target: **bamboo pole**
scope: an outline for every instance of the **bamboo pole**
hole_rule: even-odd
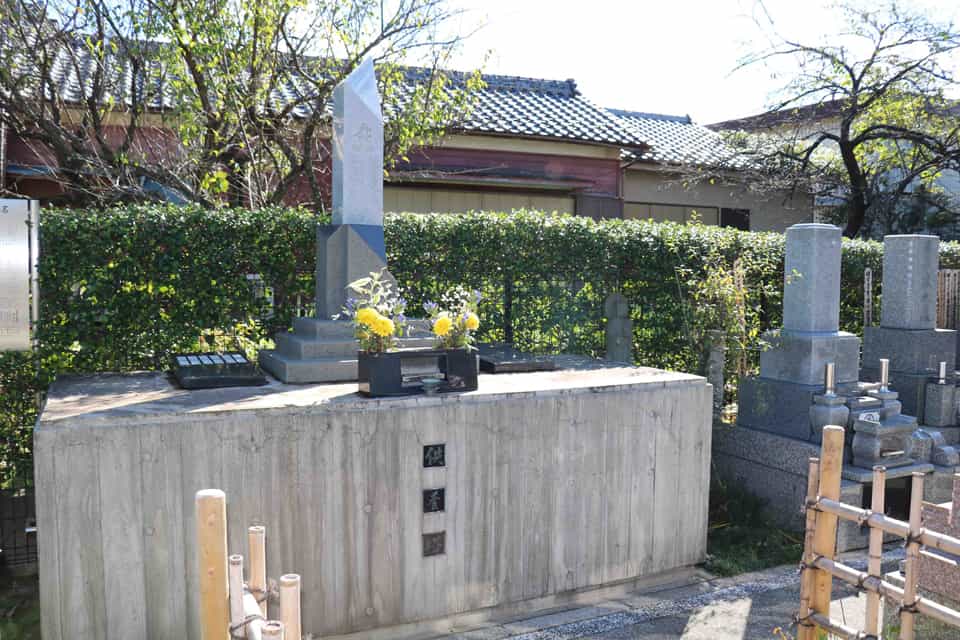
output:
[[[810,622],[811,604],[815,571],[810,564],[814,558],[813,547],[813,538],[817,513],[815,509],[815,504],[817,497],[819,473],[819,458],[809,458],[808,481],[805,506],[806,518],[803,559],[803,569],[801,575],[801,585],[798,635],[797,640],[815,640],[815,626]]]
[[[881,578],[882,562],[883,530],[871,526],[869,536],[868,567],[868,574],[872,577]],[[884,513],[885,507],[885,489],[886,469],[880,465],[873,468],[873,479],[871,509],[873,513]],[[880,623],[880,595],[876,593],[868,593],[867,598],[865,620],[865,631],[869,634],[879,637]]]
[[[816,625],[829,632],[835,636],[839,636],[848,640],[874,640],[877,638],[863,632],[831,619],[827,616],[822,614],[813,614],[812,619]]]
[[[279,621],[268,621],[263,624],[262,633],[263,640],[284,640],[284,625]]]
[[[878,527],[887,533],[906,539],[909,535],[909,523],[880,514],[874,514],[870,510],[862,509],[833,500],[821,498],[817,501],[817,508],[821,511],[831,513],[843,519],[874,527]],[[921,528],[919,542],[924,546],[956,555],[960,555],[960,539],[951,537],[947,535]]]
[[[244,590],[243,583],[243,556],[238,554],[229,556],[229,596],[231,637],[243,637],[244,631],[233,631],[239,628],[245,618],[243,603]]]
[[[918,576],[921,524],[921,513],[923,496],[924,474],[915,471],[912,476],[912,480],[910,504],[909,536],[906,549],[904,594],[900,613],[901,625],[901,631],[900,636],[902,640],[914,640],[914,609],[916,605],[916,597]]]
[[[199,577],[200,613],[201,640],[227,640],[229,636],[228,584],[227,569],[226,497],[223,491],[215,489],[207,489],[196,492],[195,499]]]
[[[819,470],[819,494],[822,498],[838,500],[840,495],[842,461],[844,444],[844,428],[837,426],[825,426],[822,432],[822,443]],[[835,553],[838,516],[820,510],[816,515],[813,543],[813,552],[818,556],[833,559]],[[813,611],[829,618],[832,593],[832,575],[826,572],[815,571],[813,581],[814,588],[810,599]]]
[[[301,577],[297,574],[285,574],[279,579],[280,603],[280,619],[284,626],[284,634],[287,640],[301,640]]]
[[[886,597],[891,600],[902,601],[904,594],[904,590],[893,584],[847,566],[825,558],[816,558],[813,563],[817,568],[830,573],[835,577],[851,585],[865,589],[869,593],[877,593]],[[921,597],[916,598],[918,612],[939,621],[956,628],[960,628],[960,612],[956,611],[934,601]]]
[[[248,530],[248,539],[250,563],[249,574],[249,588],[260,603],[261,614],[265,619],[267,616],[267,592],[265,556],[265,526],[250,526]]]

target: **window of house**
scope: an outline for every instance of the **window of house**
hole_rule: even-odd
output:
[[[748,231],[750,228],[749,216],[750,218],[750,209],[728,208],[720,208],[720,227],[731,227],[742,230]]]

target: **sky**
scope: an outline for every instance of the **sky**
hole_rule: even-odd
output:
[[[771,28],[766,15],[772,16],[777,31],[793,38],[820,39],[836,25],[835,14],[823,0],[766,0],[762,9],[755,0],[450,0],[464,9],[460,29],[471,33],[452,65],[459,70],[481,67],[488,73],[555,79],[574,79],[584,96],[601,106],[648,112],[691,116],[697,122],[705,124],[760,113],[775,101],[777,91],[790,69],[753,67],[734,72],[739,60],[746,54],[765,48]],[[956,0],[913,0],[915,4],[939,19],[960,22],[960,3]]]

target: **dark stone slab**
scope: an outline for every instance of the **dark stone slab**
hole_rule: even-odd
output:
[[[488,373],[510,373],[540,371],[551,371],[557,369],[556,360],[551,356],[529,354],[515,350],[511,345],[502,343],[487,343],[478,345],[481,371]]]
[[[939,362],[943,361],[947,363],[947,372],[955,371],[957,347],[957,332],[952,330],[936,329],[909,330],[880,327],[866,327],[864,331],[863,354],[862,360],[863,370],[879,368],[879,359],[884,358],[890,359],[890,372],[923,373],[937,374]]]
[[[810,409],[814,402],[814,395],[824,393],[824,385],[809,385],[770,379],[763,377],[745,377],[740,380],[738,403],[738,423],[744,426],[801,440],[816,442],[818,437],[811,425]],[[856,388],[856,383],[846,385],[838,385],[837,393],[842,395]]]
[[[902,403],[901,411],[905,414],[917,417],[922,424],[923,421],[923,412],[925,401],[925,389],[928,382],[936,380],[929,374],[913,374],[891,371],[889,387],[900,394],[898,400]],[[861,378],[865,380],[879,380],[879,370],[875,368],[864,368],[861,372]]]

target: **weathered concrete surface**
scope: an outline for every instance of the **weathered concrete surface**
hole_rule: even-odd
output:
[[[648,369],[616,368],[483,376],[479,392],[445,397],[372,400],[357,396],[354,384],[241,388],[187,392],[175,389],[159,374],[64,379],[54,385],[35,433],[35,460],[44,640],[75,638],[197,638],[197,614],[193,495],[200,488],[217,487],[227,491],[230,551],[244,553],[247,524],[267,525],[268,574],[302,573],[304,631],[325,636],[429,619],[655,574],[704,560],[711,439],[711,389],[702,378]],[[447,512],[423,515],[421,490],[437,486],[446,487]],[[423,559],[421,533],[446,530],[447,554]],[[421,469],[423,444],[446,443],[447,467]]]

